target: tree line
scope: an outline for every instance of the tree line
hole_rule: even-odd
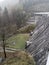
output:
[[[7,11],[9,10],[5,7],[3,11],[0,7],[0,41],[2,41],[2,45],[4,53],[4,58],[6,58],[6,54],[5,50],[6,44],[6,39],[12,35],[17,33],[17,30],[20,30],[18,29],[26,25],[26,22],[28,18],[28,16],[24,10],[22,9],[12,9],[11,13],[10,11]]]
[[[4,28],[4,30],[7,35],[11,35],[16,34],[18,29],[26,25],[26,22],[28,18],[28,16],[24,10],[22,9],[13,9],[10,13],[6,7],[5,8],[3,12],[1,8],[0,9],[0,31],[1,33]]]

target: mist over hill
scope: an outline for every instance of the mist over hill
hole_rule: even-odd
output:
[[[26,9],[29,8],[30,10],[32,10],[32,11],[49,11],[49,0],[27,0],[28,2],[25,4]],[[30,8],[29,8],[30,7]]]
[[[49,0],[33,0],[33,5],[31,9],[34,11],[49,11]]]
[[[17,7],[17,4],[20,6],[21,3],[24,3],[25,2],[25,8],[33,11],[49,11],[49,0],[4,0],[3,2],[0,3],[0,7],[4,8],[4,7],[7,7],[7,8],[12,8],[12,7],[15,7],[16,8]],[[20,1],[20,2],[19,2]],[[20,3],[20,4],[19,3]],[[23,6],[23,5],[22,5]]]

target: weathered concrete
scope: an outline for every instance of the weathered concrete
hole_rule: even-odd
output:
[[[46,65],[48,53],[49,47],[49,17],[44,16],[40,16],[38,19],[36,26],[36,28],[33,32],[33,34],[29,40],[29,42],[32,42],[32,44],[28,45],[26,48],[27,51],[33,56],[35,60],[37,65]]]
[[[9,48],[5,48],[5,51],[8,52],[15,52],[16,50],[17,49]],[[1,46],[0,48],[0,52],[3,52],[3,48]]]

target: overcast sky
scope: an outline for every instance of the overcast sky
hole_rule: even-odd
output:
[[[14,5],[20,1],[18,0],[0,0],[0,5],[2,8],[6,6],[10,6]]]

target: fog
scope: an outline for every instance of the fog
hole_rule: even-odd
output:
[[[1,8],[12,6],[18,3],[20,1],[18,0],[0,0],[0,7],[3,7]]]

